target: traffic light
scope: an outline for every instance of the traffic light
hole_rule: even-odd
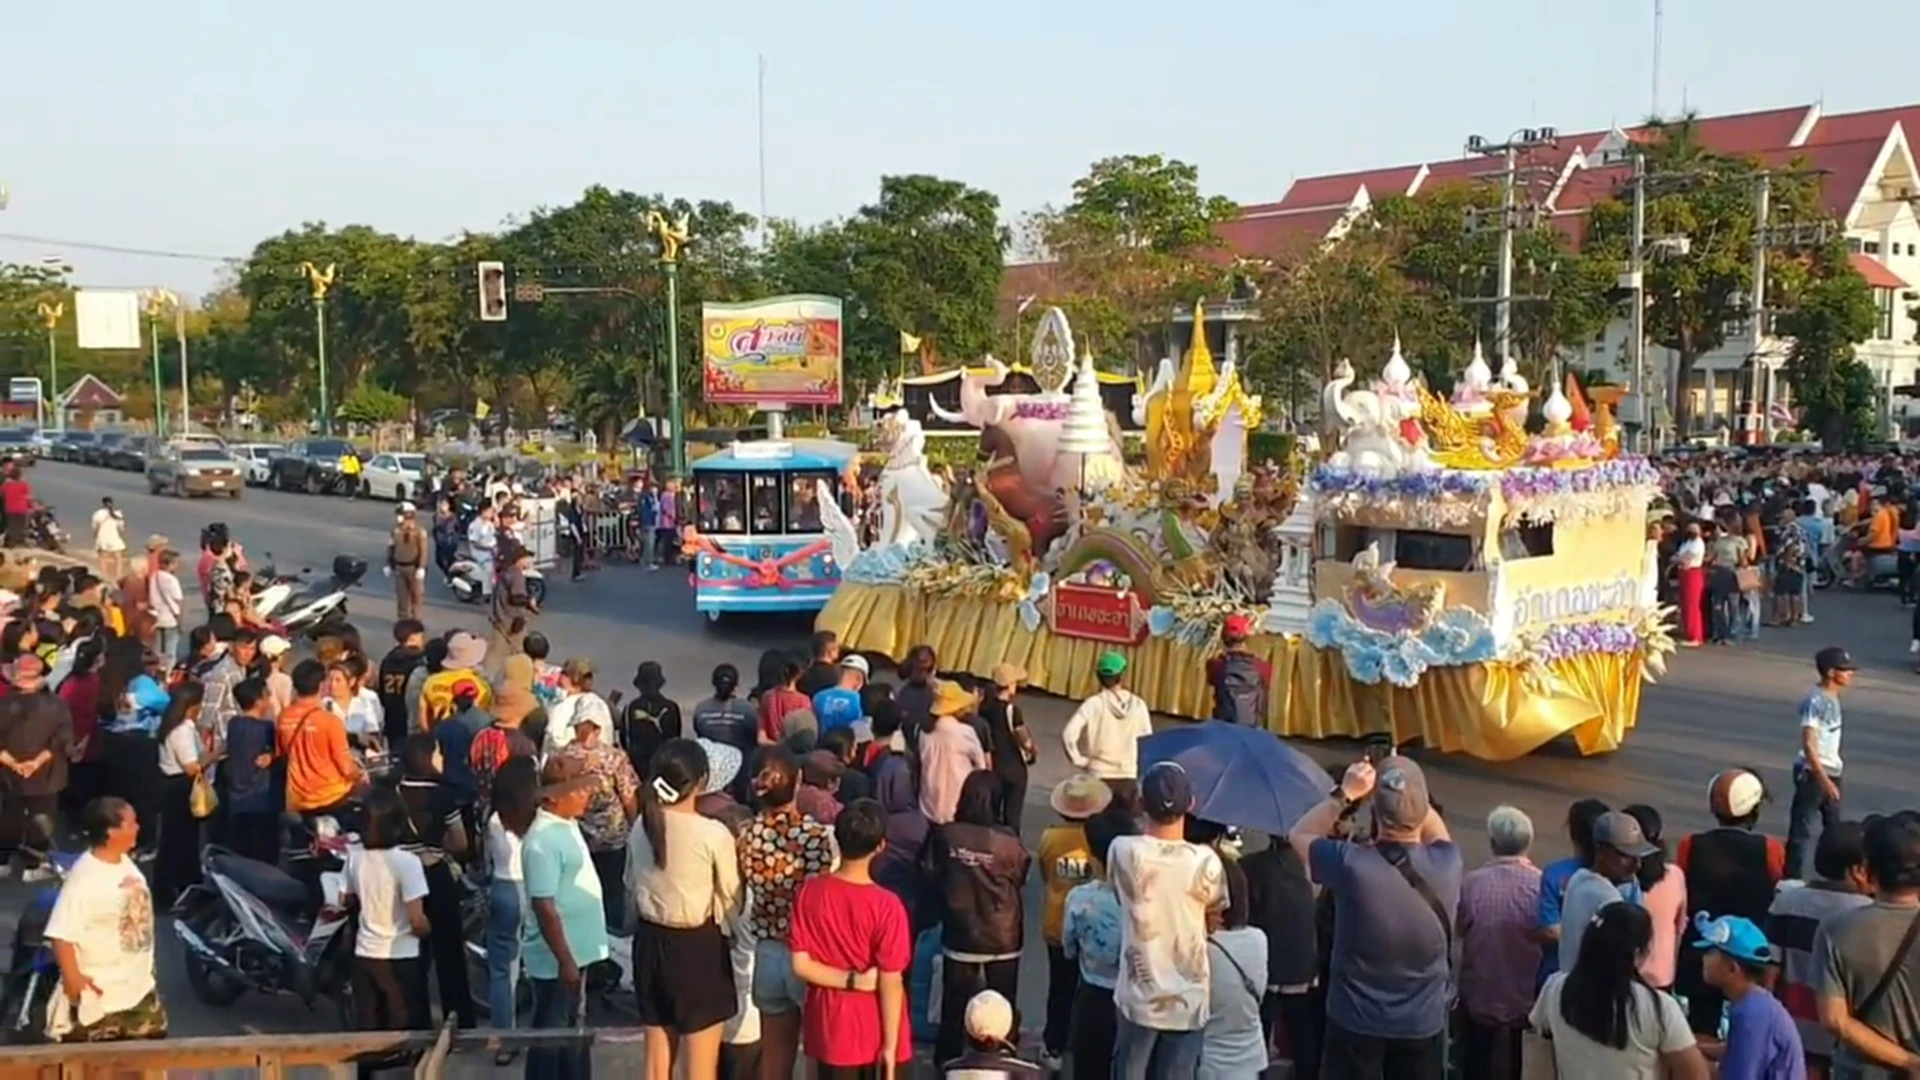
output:
[[[477,264],[477,274],[479,289],[479,319],[484,322],[502,322],[508,319],[507,281],[504,264],[498,261],[482,261]]]

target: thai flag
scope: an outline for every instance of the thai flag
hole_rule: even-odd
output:
[[[1768,419],[1770,426],[1781,429],[1791,429],[1798,426],[1798,412],[1782,402],[1775,401],[1769,408]]]

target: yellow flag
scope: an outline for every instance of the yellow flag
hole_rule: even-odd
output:
[[[488,403],[483,398],[476,401],[474,412],[476,419],[485,420],[490,415],[491,409]]]
[[[905,331],[900,331],[900,350],[902,354],[910,354],[918,352],[922,344],[922,339]]]

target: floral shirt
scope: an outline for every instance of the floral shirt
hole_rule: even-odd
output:
[[[737,843],[742,879],[751,896],[744,923],[755,940],[787,940],[794,896],[805,879],[830,870],[838,857],[829,827],[804,815],[794,804],[757,813],[741,831]]]
[[[626,754],[617,748],[603,743],[587,748],[575,743],[561,749],[561,754],[585,760],[587,771],[600,782],[592,789],[587,809],[579,820],[579,827],[590,849],[597,851],[620,850],[626,847],[631,824],[625,809],[625,801],[637,798],[639,780]]]
[[[1077,885],[1068,892],[1064,906],[1062,937],[1062,949],[1068,957],[1077,959],[1080,977],[1084,982],[1106,989],[1113,989],[1118,982],[1121,951],[1121,913],[1118,897],[1110,883],[1102,879]]]

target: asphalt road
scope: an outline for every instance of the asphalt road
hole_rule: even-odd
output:
[[[1795,706],[1813,682],[1811,655],[1820,647],[1836,643],[1851,649],[1863,668],[1846,702],[1849,816],[1913,805],[1913,780],[1903,754],[1912,751],[1912,676],[1907,668],[1908,615],[1890,595],[1817,594],[1812,625],[1764,632],[1758,644],[1684,651],[1671,659],[1669,675],[1644,693],[1640,724],[1621,751],[1589,759],[1558,743],[1519,762],[1490,764],[1459,757],[1422,754],[1432,790],[1474,862],[1483,848],[1483,820],[1492,807],[1509,802],[1531,813],[1541,834],[1537,854],[1542,860],[1566,853],[1559,824],[1571,799],[1595,795],[1615,805],[1649,802],[1665,815],[1669,840],[1708,824],[1705,795],[1710,775],[1731,764],[1756,768],[1777,792],[1763,824],[1784,834],[1789,763],[1797,740]],[[651,659],[663,664],[671,693],[689,706],[704,695],[709,671],[718,662],[734,662],[749,679],[764,648],[800,646],[810,628],[804,620],[734,622],[714,630],[695,612],[685,574],[614,564],[575,585],[555,576],[539,627],[553,640],[558,658],[585,656],[597,662],[603,689],[625,688],[635,663]],[[356,554],[379,566],[393,506],[251,489],[242,500],[182,500],[148,495],[140,476],[45,462],[29,477],[82,547],[88,543],[86,521],[103,495],[111,495],[127,517],[130,541],[163,532],[183,551],[193,551],[201,526],[223,520],[251,553],[272,552],[280,568],[324,567],[340,552]],[[171,934],[163,934],[162,991],[179,1035],[327,1030],[331,1020],[288,999],[247,999],[220,1011],[195,1003],[182,978]],[[1035,694],[1024,704],[1043,752],[1031,780],[1028,843],[1049,823],[1045,791],[1067,773],[1057,739],[1071,704]],[[369,643],[381,643],[393,610],[391,587],[375,570],[356,592],[350,606]],[[437,582],[430,582],[427,620],[432,631],[485,625],[480,610],[453,601]],[[1035,1019],[1044,993],[1044,958],[1029,948],[1019,1005]],[[0,887],[0,934],[8,934],[25,897],[19,886]],[[1302,748],[1326,763],[1350,760],[1359,749],[1351,744],[1307,744]],[[1037,923],[1037,898],[1027,908]]]

